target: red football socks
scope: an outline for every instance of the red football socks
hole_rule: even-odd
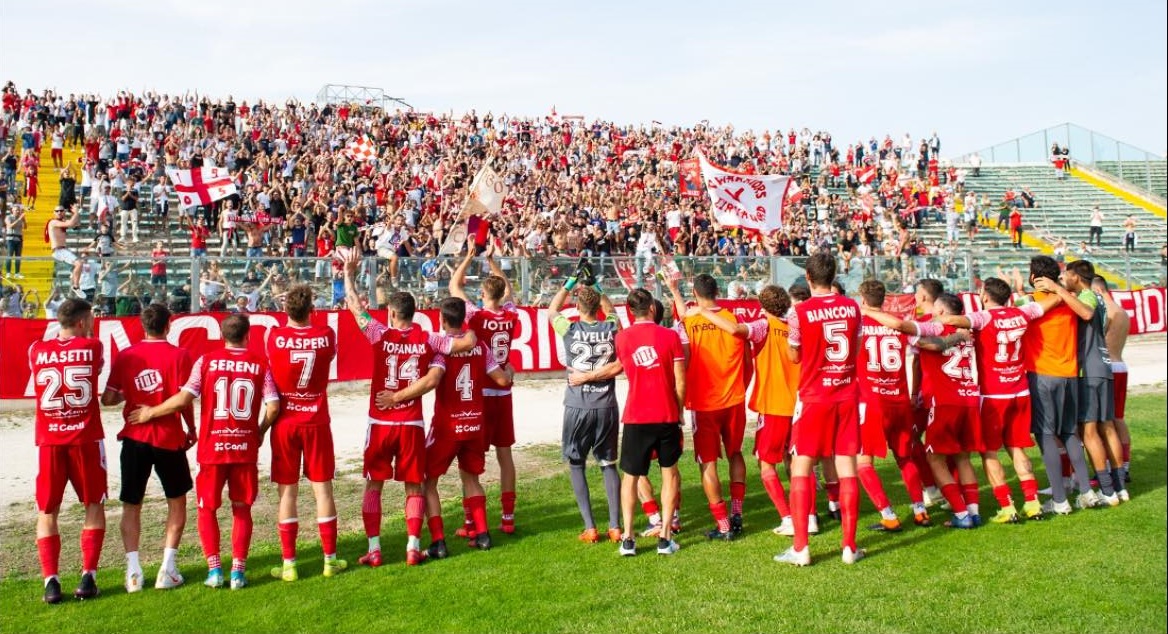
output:
[[[853,552],[857,550],[856,541],[856,535],[858,523],[859,507],[859,485],[857,477],[841,477],[839,490],[840,496],[841,526],[842,534],[841,546],[845,548],[851,548]]]
[[[811,497],[814,486],[809,476],[791,476],[791,493],[790,497],[792,517],[795,533],[793,541],[794,550],[800,551],[806,548],[808,544],[808,516],[812,512]]]
[[[42,577],[47,578],[59,575],[59,563],[61,547],[61,540],[59,535],[53,535],[37,539],[37,546],[42,572]]]
[[[296,519],[280,521],[277,526],[281,546],[282,558],[287,561],[296,560],[296,542],[298,534],[299,525]]]
[[[322,553],[326,556],[335,556],[337,551],[337,541],[338,529],[336,515],[328,518],[318,518],[318,529],[321,541],[322,549]]]
[[[431,541],[437,541],[444,540],[444,524],[442,516],[432,516],[428,518],[427,523],[428,528],[431,537]]]
[[[1027,502],[1038,500],[1038,483],[1036,479],[1031,478],[1029,479],[1020,481],[1020,486],[1023,493],[1024,500]]]
[[[962,483],[961,486],[962,495],[967,507],[975,504],[979,504],[979,487],[977,483]]]
[[[641,505],[643,512],[646,516],[658,515],[660,511],[657,503],[654,499],[651,499],[641,503]]]
[[[902,479],[911,502],[914,504],[923,504],[923,479],[920,471],[916,463],[910,459],[906,458],[898,458],[897,463],[900,470]]]
[[[218,568],[218,565],[210,565],[212,555],[218,563],[221,546],[221,533],[215,510],[200,508],[197,512],[197,528],[204,555],[209,561],[208,568]]]
[[[486,501],[485,496],[474,496],[466,499],[470,507],[474,526],[476,533],[485,533],[489,530],[486,511]]]
[[[731,515],[741,515],[746,491],[746,486],[744,482],[730,482],[731,510]]]
[[[720,501],[716,503],[709,504],[709,509],[713,517],[716,522],[718,531],[725,533],[729,532],[730,526],[726,505],[724,501]]]
[[[82,566],[83,571],[96,571],[98,566],[105,533],[105,529],[82,529],[80,537],[80,545],[83,563]]]
[[[769,471],[762,475],[762,483],[764,488],[779,514],[780,518],[791,516],[791,510],[787,502],[786,495],[777,472]]]
[[[367,490],[364,495],[362,507],[362,516],[365,530],[367,537],[379,537],[382,518],[381,491]]]
[[[423,496],[419,495],[408,495],[405,504],[405,517],[407,528],[407,533],[409,537],[420,538],[422,528],[425,502]]]
[[[889,499],[883,487],[879,477],[873,465],[869,464],[863,464],[858,466],[858,478],[869,498],[877,510],[884,510],[890,506]]]
[[[253,531],[253,520],[250,506],[240,505],[232,505],[233,524],[232,529],[232,547],[233,559],[241,562],[247,559]]]
[[[951,507],[951,510],[955,513],[962,513],[968,510],[959,485],[955,483],[950,483],[941,487],[942,494]]]
[[[1002,509],[1012,507],[1010,486],[1004,484],[993,487],[992,491],[996,501]]]

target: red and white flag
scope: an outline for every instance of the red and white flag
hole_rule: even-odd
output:
[[[874,180],[877,174],[877,170],[875,166],[867,165],[869,166],[862,166],[856,169],[855,176],[858,181],[863,184],[869,184]]]
[[[791,178],[785,175],[764,175],[736,173],[717,167],[710,163],[703,153],[697,152],[707,192],[711,200],[713,213],[719,225],[769,233],[781,229],[783,225],[782,207]]]
[[[360,135],[352,138],[348,141],[345,147],[344,152],[345,157],[354,161],[367,161],[375,158],[377,153],[374,145],[370,139],[364,135]]]
[[[180,205],[185,208],[203,206],[237,193],[237,188],[227,169],[223,167],[204,167],[196,169],[183,170],[167,168],[166,172],[174,186]]]

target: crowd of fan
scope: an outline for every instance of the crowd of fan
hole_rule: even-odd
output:
[[[756,255],[802,256],[824,250],[837,252],[849,268],[853,259],[877,255],[920,262],[927,255],[954,256],[959,236],[926,244],[914,234],[923,222],[945,222],[975,230],[977,214],[989,215],[989,198],[964,191],[965,170],[939,162],[940,138],[871,138],[842,145],[824,131],[742,131],[729,127],[628,126],[567,116],[513,117],[472,111],[460,117],[422,112],[388,112],[372,104],[281,104],[201,96],[120,93],[111,97],[20,90],[9,83],[3,94],[4,180],[11,198],[27,205],[82,205],[84,223],[97,231],[92,254],[130,253],[163,259],[169,251],[149,239],[186,231],[193,254],[245,255],[249,258],[324,256],[339,248],[355,248],[386,258],[388,265],[377,274],[388,284],[401,284],[405,275],[427,286],[436,283],[446,268],[437,255],[485,161],[504,177],[509,192],[499,216],[473,220],[472,238],[480,250],[493,241],[500,257],[674,255],[711,256],[740,276]],[[746,173],[792,174],[801,192],[789,199],[782,232],[766,236],[720,227],[710,215],[708,199],[679,196],[678,163],[699,148],[715,163]],[[175,209],[165,168],[227,167],[239,194],[205,207]],[[38,157],[47,142],[63,186],[59,201],[36,201]],[[290,275],[335,276],[326,266],[293,273],[251,261],[251,293],[270,276],[278,284]],[[346,155],[346,143],[363,135],[372,142],[376,157],[361,161]],[[139,209],[154,216],[155,233],[139,244]],[[65,165],[60,150],[70,146],[84,149],[82,165]],[[18,170],[24,173],[24,190],[16,195]],[[419,267],[405,258],[418,258],[433,265]]]

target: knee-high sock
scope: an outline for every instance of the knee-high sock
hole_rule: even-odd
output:
[[[792,518],[795,531],[793,546],[796,550],[804,550],[808,544],[808,516],[812,512],[811,501],[811,490],[815,487],[809,476],[791,476],[791,493],[790,497]]]
[[[337,520],[336,516],[317,519],[318,528],[322,549],[322,554],[327,557],[336,555],[337,549],[337,537],[338,533]]]
[[[362,507],[362,518],[366,534],[368,538],[379,537],[380,533],[382,518],[382,512],[381,491],[367,490],[364,495]]]
[[[859,507],[859,484],[856,477],[840,477],[840,504],[842,537],[841,546],[856,550],[856,535],[858,523]]]
[[[43,578],[47,578],[59,575],[59,563],[61,547],[61,540],[59,534],[45,537],[37,538],[37,544],[38,552]]]
[[[620,528],[621,515],[620,506],[621,499],[620,488],[620,478],[615,465],[604,465],[601,469],[607,500],[608,506],[609,528]]]
[[[591,510],[590,492],[587,483],[585,469],[585,465],[581,465],[571,464],[569,471],[569,477],[574,496],[580,513],[583,520],[585,529],[592,529],[596,527]]]
[[[83,571],[92,572],[97,570],[99,560],[105,533],[105,529],[82,529],[80,537],[80,546],[82,555],[83,563],[82,567]]]
[[[424,496],[418,495],[408,495],[406,499],[405,508],[405,517],[407,528],[407,533],[409,537],[420,538],[423,521],[425,502]]]
[[[923,504],[923,487],[922,476],[916,463],[912,460],[908,458],[897,458],[897,464],[900,470],[902,479],[911,502],[914,504]]]
[[[890,506],[890,501],[875,470],[874,466],[870,464],[863,464],[858,466],[857,473],[858,479],[863,488],[877,510],[882,511]]]
[[[791,517],[791,513],[782,484],[777,472],[768,472],[763,474],[762,479],[763,486],[781,518]]]
[[[232,551],[234,560],[245,561],[248,555],[253,531],[253,520],[250,506],[232,505],[233,520],[232,531]]]
[[[1081,440],[1076,435],[1070,435],[1063,439],[1074,473],[1074,477],[1081,493],[1091,490],[1090,479],[1090,471],[1088,467],[1084,450]]]
[[[1067,498],[1061,466],[1060,449],[1057,436],[1052,434],[1041,434],[1042,458],[1050,485],[1052,500],[1057,503],[1065,502]]]
[[[282,558],[286,561],[292,561],[296,559],[296,543],[298,535],[299,524],[297,518],[289,518],[291,519],[279,521],[277,526],[279,538],[281,546]]]
[[[208,568],[217,568],[221,547],[221,535],[216,510],[200,508],[197,512],[197,528],[204,556],[208,561]]]

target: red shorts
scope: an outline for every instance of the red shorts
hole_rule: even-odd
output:
[[[1113,371],[1114,409],[1114,419],[1124,419],[1127,393],[1128,379],[1128,371]]]
[[[854,401],[804,403],[800,401],[796,405],[791,433],[790,451],[792,455],[816,458],[830,457],[834,455],[855,456],[860,450],[858,404]]]
[[[462,439],[455,438],[454,434],[448,430],[435,433],[434,426],[426,439],[426,462],[425,471],[427,479],[433,480],[447,473],[457,457],[459,470],[475,475],[481,475],[485,470],[485,455],[487,447],[481,435]]]
[[[740,404],[723,409],[710,411],[693,411],[694,431],[693,435],[695,458],[699,464],[713,462],[722,457],[722,450],[724,446],[727,457],[741,453],[745,430],[745,404]]]
[[[763,463],[774,465],[782,463],[788,454],[788,444],[792,423],[792,416],[783,416],[760,414],[755,439],[755,455]]]
[[[288,485],[298,483],[300,476],[301,458],[303,454],[303,474],[311,482],[329,482],[335,477],[335,459],[333,437],[329,425],[311,425],[277,424],[271,428],[272,470],[271,480],[276,483]]]
[[[912,412],[911,429],[915,439],[922,439],[928,423],[929,416],[928,399],[923,399],[924,404],[919,407],[914,406]]]
[[[233,504],[251,506],[257,498],[259,486],[258,479],[258,466],[253,463],[229,463],[225,464],[201,464],[195,479],[195,486],[198,508],[216,510],[222,505],[222,494],[225,483],[227,485],[228,497]]]
[[[982,398],[980,410],[980,417],[982,452],[996,452],[1002,448],[1026,448],[1035,446],[1031,433],[1031,400],[1029,395],[1004,398]]]
[[[978,408],[974,406],[935,404],[930,408],[928,423],[925,434],[925,452],[943,455],[955,455],[968,452],[981,452],[981,429],[979,421]]]
[[[401,482],[420,484],[424,481],[426,463],[425,438],[422,427],[414,425],[394,425],[372,424],[368,426],[364,457],[364,479],[377,481],[394,480]]]
[[[512,396],[509,394],[496,396],[488,395],[484,397],[484,428],[485,438],[489,446],[502,447],[512,447],[515,443],[515,436],[513,412]]]
[[[860,428],[860,454],[871,457],[885,458],[890,447],[894,456],[905,457],[910,455],[914,439],[913,430],[914,414],[911,404],[907,401],[893,401],[875,398],[870,401],[860,404],[859,412]]]
[[[103,503],[107,495],[107,471],[104,441],[98,440],[75,445],[43,445],[38,447],[39,461],[35,495],[38,510],[43,513],[52,513],[58,511],[62,502],[66,483],[71,483],[81,503],[86,505]]]

